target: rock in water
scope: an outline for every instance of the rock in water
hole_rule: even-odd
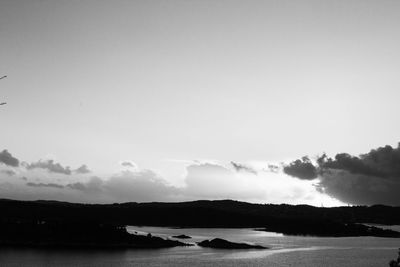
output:
[[[245,243],[237,243],[218,238],[214,238],[216,239],[209,240],[205,240],[201,242],[198,243],[199,246],[204,247],[216,248],[225,249],[266,249],[268,248],[260,245],[252,245]]]

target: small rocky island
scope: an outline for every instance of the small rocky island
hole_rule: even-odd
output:
[[[215,238],[211,240],[205,240],[201,242],[198,243],[199,246],[204,247],[214,248],[223,249],[266,249],[268,248],[260,245],[252,245],[245,243],[237,243],[218,238]]]
[[[191,237],[183,234],[179,235],[172,236],[172,238],[181,239],[191,239]]]

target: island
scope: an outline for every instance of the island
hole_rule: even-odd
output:
[[[266,249],[268,248],[260,245],[253,245],[245,243],[237,243],[229,241],[219,238],[215,238],[211,240],[205,240],[201,242],[198,243],[199,246],[204,247],[214,248],[223,249]]]

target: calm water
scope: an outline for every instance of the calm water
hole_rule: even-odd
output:
[[[193,236],[186,242],[195,242],[211,238],[218,237],[235,241],[255,243],[271,247],[271,250],[221,250],[202,248],[197,246],[166,249],[140,250],[129,249],[108,251],[104,250],[52,250],[30,249],[0,249],[0,266],[75,266],[79,267],[90,266],[116,266],[120,267],[133,266],[188,266],[192,267],[203,266],[285,266],[308,267],[319,266],[323,267],[338,266],[346,267],[355,266],[369,267],[388,266],[389,259],[394,259],[397,255],[397,250],[400,246],[400,239],[366,237],[350,238],[324,238],[283,236],[279,234],[256,231],[249,229],[175,229],[155,227],[139,227],[129,226],[128,231],[132,232],[147,233],[168,238],[172,235],[183,234]],[[395,229],[400,229],[399,225]]]

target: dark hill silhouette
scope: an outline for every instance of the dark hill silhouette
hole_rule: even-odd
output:
[[[84,204],[50,201],[28,201],[0,200],[0,208],[1,214],[0,223],[17,222],[34,222],[43,221],[47,222],[109,224],[120,225],[137,225],[183,227],[220,227],[231,228],[250,227],[292,235],[333,236],[363,236],[400,237],[400,233],[359,224],[359,223],[392,224],[400,224],[400,207],[394,207],[378,205],[369,207],[364,206],[350,207],[321,208],[305,205],[294,205],[253,204],[231,200],[209,201],[198,201],[175,203],[142,203],[100,204]]]
[[[20,246],[54,248],[65,247],[72,248],[76,247],[83,248],[89,248],[93,247],[100,248],[162,248],[180,246],[186,246],[187,244],[177,241],[164,239],[149,235],[137,235],[129,234],[124,226],[103,224],[92,222],[79,222],[81,223],[66,221],[22,221],[6,222],[2,221],[0,229],[0,246],[9,246],[22,247]]]

